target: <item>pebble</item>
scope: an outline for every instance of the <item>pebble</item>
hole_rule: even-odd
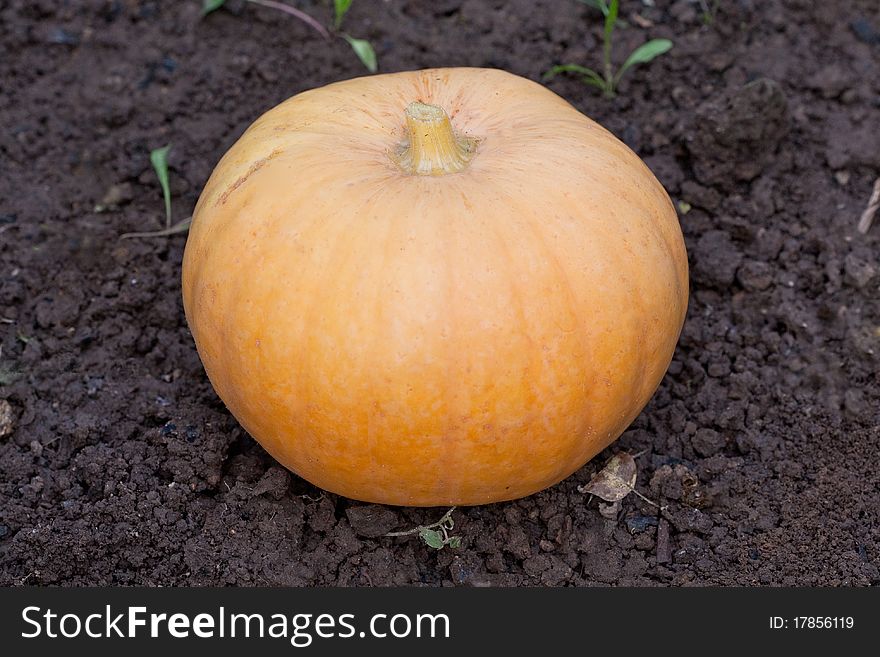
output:
[[[765,290],[770,287],[773,281],[773,269],[768,263],[754,260],[746,260],[739,268],[736,274],[736,278],[743,288],[749,291],[758,291]]]
[[[12,406],[6,399],[0,399],[0,438],[3,438],[13,433],[14,429],[14,415]]]
[[[877,267],[872,263],[854,254],[848,254],[844,261],[844,269],[846,282],[860,289],[866,287],[872,280],[877,273]]]
[[[645,531],[649,527],[658,525],[658,518],[651,516],[634,516],[636,517],[627,518],[625,522],[630,533],[637,533]]]

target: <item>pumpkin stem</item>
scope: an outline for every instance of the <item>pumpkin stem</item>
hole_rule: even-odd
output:
[[[462,135],[457,135],[454,130],[447,114],[441,107],[414,101],[405,109],[405,114],[409,136],[409,140],[401,146],[393,156],[398,165],[408,174],[436,176],[459,172],[464,169],[475,152],[478,140]]]

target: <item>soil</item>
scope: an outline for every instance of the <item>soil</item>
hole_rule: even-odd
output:
[[[692,266],[692,297],[688,318],[670,371],[648,407],[617,443],[563,483],[521,501],[454,511],[461,548],[431,549],[417,539],[382,536],[436,520],[445,510],[367,506],[320,491],[278,466],[226,411],[205,377],[182,313],[179,283],[184,236],[119,241],[122,232],[160,228],[162,199],[147,153],[169,142],[175,220],[188,216],[214,164],[256,116],[296,92],[365,73],[342,38],[325,39],[295,19],[239,1],[203,19],[199,2],[0,0],[0,339],[0,584],[283,585],[879,585],[880,557],[880,218],[866,236],[854,229],[880,170],[880,7],[875,0],[818,3],[807,0],[730,0],[707,23],[694,1],[623,2],[614,58],[651,36],[674,39],[673,51],[627,74],[618,97],[610,102],[575,78],[558,77],[549,86],[618,135],[648,162],[679,205]],[[382,71],[460,65],[499,67],[535,79],[555,63],[599,64],[601,19],[594,9],[573,0],[355,1],[344,28],[375,45]],[[638,490],[668,507],[663,512],[631,494],[616,513],[577,491],[615,450],[638,454]],[[296,5],[329,25],[331,3],[298,1]]]

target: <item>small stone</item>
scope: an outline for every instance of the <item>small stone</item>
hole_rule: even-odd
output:
[[[844,269],[846,282],[858,288],[863,288],[868,285],[877,273],[877,267],[872,263],[854,254],[848,254],[844,261]]]
[[[845,170],[841,170],[834,173],[834,177],[838,184],[842,186],[847,185],[851,177],[851,173]]]
[[[368,538],[377,538],[383,536],[396,528],[399,523],[397,515],[390,510],[380,505],[365,505],[346,508],[346,515],[352,528],[357,535]]]
[[[656,517],[650,516],[634,516],[636,517],[627,518],[625,522],[629,530],[632,534],[643,532],[649,527],[658,525],[658,521]]]
[[[737,271],[736,277],[739,283],[748,291],[760,291],[769,288],[773,281],[773,269],[769,264],[760,261],[748,260],[743,263]]]
[[[14,429],[14,414],[12,406],[6,399],[0,399],[0,438],[3,438],[13,433]]]

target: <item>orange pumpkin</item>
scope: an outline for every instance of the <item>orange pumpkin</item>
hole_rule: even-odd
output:
[[[648,401],[668,367],[685,315],[688,291],[686,254],[676,214],[665,191],[641,160],[613,136],[549,90],[533,82],[498,70],[458,68],[407,72],[349,80],[299,94],[260,117],[220,161],[197,204],[185,253],[182,286],[186,315],[210,381],[235,417],[279,462],[321,488],[360,500],[397,505],[472,505],[523,497],[564,479],[617,438]]]

